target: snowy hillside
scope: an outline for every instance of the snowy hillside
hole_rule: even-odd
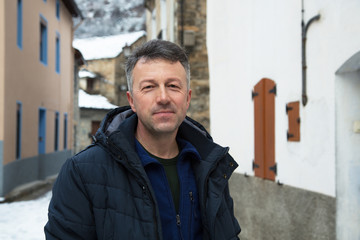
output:
[[[97,36],[105,36],[137,31],[145,30],[145,15],[144,0],[75,0],[85,19],[83,22],[75,32],[75,38],[85,38]]]

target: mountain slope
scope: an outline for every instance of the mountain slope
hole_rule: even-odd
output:
[[[99,36],[115,35],[117,34],[145,30],[145,10],[143,0],[75,0],[85,19],[75,31],[75,38],[85,38]]]

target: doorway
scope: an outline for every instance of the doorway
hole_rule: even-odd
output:
[[[40,108],[39,111],[38,131],[38,154],[45,154],[46,148],[46,109],[42,108]]]
[[[337,211],[336,216],[336,229],[337,239],[360,239],[360,230],[358,226],[360,225],[360,158],[360,50],[350,58],[340,67],[335,76],[335,107],[336,165],[336,207]]]

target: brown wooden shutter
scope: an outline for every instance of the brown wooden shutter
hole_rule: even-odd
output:
[[[297,102],[291,102],[286,105],[286,111],[288,115],[288,128],[287,137],[288,141],[300,141],[300,123],[299,108],[300,104],[299,101],[295,101]]]
[[[253,168],[255,173],[255,176],[275,181],[276,172],[277,170],[275,162],[275,107],[276,85],[274,81],[264,78],[255,85],[253,93],[254,107],[254,122],[255,156],[253,164]]]

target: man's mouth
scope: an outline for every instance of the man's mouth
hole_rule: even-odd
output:
[[[174,113],[174,111],[170,110],[158,110],[160,111],[156,111],[155,110],[154,115],[161,116],[166,116],[170,115]]]

